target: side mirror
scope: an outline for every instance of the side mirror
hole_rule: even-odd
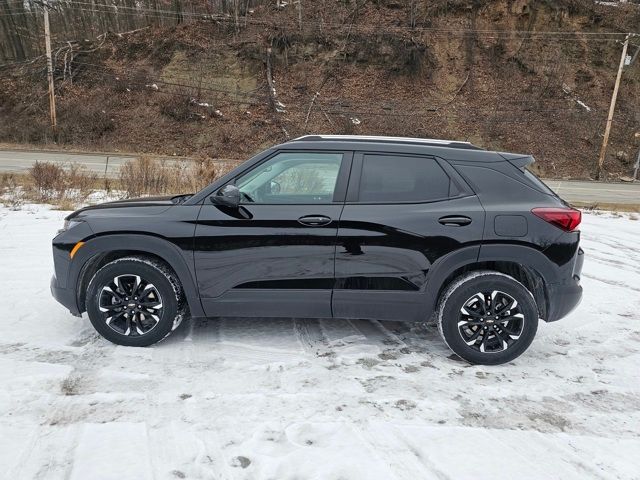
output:
[[[234,185],[227,185],[222,188],[214,195],[210,196],[211,202],[215,204],[232,208],[238,208],[240,203],[240,192],[238,188]]]

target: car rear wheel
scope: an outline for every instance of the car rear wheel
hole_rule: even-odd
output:
[[[180,283],[175,274],[163,263],[152,258],[140,257],[125,257],[108,263],[96,272],[89,284],[86,299],[88,315],[93,326],[102,336],[114,343],[127,346],[148,346],[161,340],[178,327],[186,313],[186,307]]]
[[[492,365],[506,363],[518,357],[529,347],[537,331],[538,319],[538,309],[534,298],[527,288],[512,277],[495,271],[477,271],[463,275],[452,282],[440,299],[437,314],[438,327],[445,342],[453,352],[470,363]]]

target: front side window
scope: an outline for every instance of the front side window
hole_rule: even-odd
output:
[[[298,204],[331,203],[333,196],[343,155],[342,153],[321,153],[287,152],[280,153],[243,175],[236,179],[236,185],[240,190],[243,203],[280,204]]]
[[[450,197],[450,179],[434,158],[421,157],[393,155],[364,154],[358,201],[363,202],[386,202],[390,203],[399,202],[426,202]]]

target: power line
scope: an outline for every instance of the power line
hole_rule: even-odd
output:
[[[343,106],[336,102],[336,104],[326,106],[323,110],[330,114],[357,117],[377,116],[386,117],[431,117],[435,118],[442,117],[456,117],[462,115],[467,115],[469,111],[488,112],[487,116],[509,114],[521,116],[522,113],[562,113],[566,116],[585,115],[586,112],[568,110],[567,108],[528,108],[518,109],[510,108],[462,107],[447,112],[439,111],[435,108],[427,109],[398,111],[398,109],[382,111],[355,109],[348,106]],[[245,106],[249,105],[267,107],[266,102],[258,103],[242,100],[224,100],[216,99],[216,101],[203,97],[199,100],[209,100],[213,108],[220,108],[224,106],[237,105]],[[149,90],[156,93],[181,96],[193,99],[193,95],[174,91],[167,92],[159,90]],[[306,107],[292,105],[287,107],[287,112],[306,113]],[[129,85],[149,87],[149,85],[137,82],[129,81]],[[191,85],[169,84],[173,86],[183,86],[188,88],[197,89],[196,86]],[[101,75],[117,78],[118,74],[104,73]],[[266,101],[266,97],[254,97],[255,101],[261,99]],[[525,123],[532,120],[523,118],[520,123]],[[493,117],[490,121],[497,121]],[[162,83],[160,80],[153,83]]]
[[[591,32],[569,31],[542,31],[520,30],[480,29],[453,29],[429,27],[415,27],[396,25],[366,25],[324,22],[320,23],[307,21],[300,22],[296,20],[296,25],[300,24],[326,27],[353,28],[366,27],[378,29],[383,28],[399,29],[411,31],[423,31],[449,33],[453,33],[468,32],[474,34],[501,34],[505,33],[531,35],[553,35],[557,36],[568,35],[586,35],[601,36],[605,35],[618,36],[623,36],[627,33],[613,32]],[[172,15],[203,17],[219,20],[231,21],[235,22],[235,19],[226,15],[188,12],[180,12],[169,10],[142,8],[123,5],[71,1],[62,3],[59,5],[86,5],[94,7],[104,7],[154,13],[160,13]],[[267,21],[250,18],[245,17],[242,17],[242,23],[269,24]]]
[[[174,81],[158,80],[153,79],[149,72],[144,70],[132,70],[127,67],[127,72],[121,73],[113,73],[109,67],[82,62],[75,61],[72,63],[90,67],[95,70],[104,71],[110,75],[115,75],[119,77],[123,77],[127,80],[131,79],[131,76],[138,73],[149,76],[149,82],[164,85],[174,86],[197,90],[212,91],[217,93],[221,93],[238,96],[258,98],[262,99],[265,95],[258,95],[252,93],[265,88],[262,86],[250,91],[235,91],[209,87],[205,85],[196,85],[184,83],[178,83]],[[528,100],[508,100],[500,99],[500,105],[527,105],[532,102]],[[339,103],[343,102],[352,103],[349,99],[329,97],[323,96],[324,101]],[[567,99],[563,98],[561,99],[553,99],[547,102],[565,103]],[[428,108],[434,111],[442,107],[437,105]],[[194,76],[187,77],[179,76],[171,78],[186,79]],[[198,70],[186,70],[197,74]]]
[[[2,64],[0,64],[0,68],[7,67],[25,65],[34,63],[35,61],[44,57],[44,55],[38,55],[40,56],[33,57],[29,59],[22,61],[13,62]]]
[[[382,111],[368,109],[370,103],[365,107],[360,106],[352,107],[354,101],[350,99],[332,98],[326,98],[323,100],[333,104],[328,107],[332,113],[344,115],[377,116],[441,116],[446,108],[448,116],[465,114],[470,111],[499,113],[503,112],[548,113],[561,112],[570,113],[566,107],[560,108],[541,108],[534,103],[529,106],[527,101],[510,101],[500,100],[500,105],[510,105],[506,108],[464,106],[466,107],[451,107],[440,105],[431,106],[421,110],[404,110],[400,111],[396,108],[391,108],[385,105],[380,107]],[[150,79],[150,84],[145,84],[133,81],[128,76],[137,73],[148,75],[148,72],[140,70],[123,73],[113,73],[108,67],[84,62],[73,62],[93,69],[93,72],[118,79],[124,77],[123,81],[129,85],[143,86],[148,88],[154,83],[166,86],[182,88],[198,91],[221,93],[237,97],[244,97],[249,100],[222,100],[218,98],[213,103],[220,105],[220,103],[243,105],[264,105],[264,103],[255,103],[251,100],[264,101],[266,95],[257,95],[251,92],[242,92],[189,84]],[[560,104],[565,103],[570,99],[555,99],[546,101],[546,105],[552,102]],[[180,95],[190,97],[195,95],[172,91],[159,93]],[[297,110],[299,107],[289,107],[288,110]],[[512,106],[521,106],[516,109]],[[257,91],[260,87],[252,92]]]
[[[455,118],[461,115],[468,115],[463,107],[463,112],[421,111],[391,112],[377,112],[357,110],[345,110],[330,105],[321,110],[328,114],[346,117],[355,117],[366,118],[371,116],[380,117],[408,118],[427,117],[434,119],[443,118]],[[487,122],[498,124],[530,124],[540,121],[547,122],[549,118],[524,118],[518,110],[493,110],[486,115]],[[261,103],[229,100],[215,102],[206,98],[199,98],[212,103],[210,107],[218,109],[237,105],[248,106],[246,105],[268,108],[266,101]],[[560,112],[564,113],[563,118],[576,116],[577,111],[570,111],[566,109],[524,110],[525,113],[545,113]],[[173,91],[147,90],[155,94],[178,96],[195,100],[192,95]],[[300,106],[288,106],[287,111],[291,113],[306,114],[307,108]],[[128,82],[132,85],[148,87],[145,83]],[[626,125],[633,125],[633,122],[627,120],[621,122]],[[621,123],[620,117],[625,118],[625,115],[618,115],[616,122]],[[505,113],[512,114],[510,118]],[[114,75],[104,74],[109,77]]]
[[[35,15],[39,12],[24,11],[26,12],[16,12],[0,14],[0,17],[14,16],[27,15]]]
[[[614,35],[627,35],[623,33],[603,33],[603,37],[599,38],[592,36],[584,38],[576,38],[558,37],[533,34],[525,37],[501,36],[493,36],[485,35],[485,38],[499,40],[511,40],[548,41],[558,42],[561,40],[565,44],[569,42],[577,43],[590,42],[600,42],[604,43],[618,40]],[[150,14],[140,14],[142,15],[176,19],[185,16],[186,12],[180,13],[170,12],[170,14],[160,14],[149,10]],[[76,7],[71,7],[70,10],[79,11],[88,11],[100,13],[124,13],[116,11],[92,9]],[[439,32],[435,32],[428,38],[441,38],[450,39],[452,35]],[[459,32],[465,35],[483,34],[483,31],[469,30],[460,30]],[[565,32],[570,35],[601,35],[594,32]],[[258,24],[268,27],[276,27],[279,25],[261,22]],[[519,31],[502,31],[504,34],[517,32]],[[61,11],[52,11],[52,13],[65,13]],[[228,22],[232,19],[226,19]]]
[[[195,90],[210,91],[220,93],[257,99],[265,99],[266,95],[256,95],[250,92],[240,92],[191,84],[179,83],[150,78],[149,82],[158,84],[185,88]],[[125,73],[114,73],[109,68],[99,65],[82,62],[73,62],[76,64],[87,66],[105,73],[105,75],[112,76],[118,79],[124,76],[127,80],[131,80],[130,76],[138,73],[149,74],[143,70],[129,71]],[[323,100],[336,103],[335,109],[338,107],[343,108],[342,103],[348,103],[343,107],[348,109],[353,101],[346,99],[325,97]],[[519,105],[526,104],[526,101],[518,101],[514,102],[504,101],[500,101],[501,105]],[[434,105],[426,109],[427,112],[435,112],[442,106]],[[372,112],[360,111],[360,113],[383,114],[388,112]],[[526,108],[521,111],[540,111],[533,108]],[[543,111],[561,111],[565,109],[559,109],[553,110],[547,109]],[[558,102],[566,102],[566,99],[559,99]],[[264,87],[260,87],[252,91],[254,92]],[[477,109],[472,107],[467,107],[467,109]],[[246,102],[239,101],[240,105]],[[134,82],[128,82],[132,84],[137,84]],[[148,87],[149,83],[144,85]]]
[[[185,84],[173,82],[154,79],[150,79],[149,82],[173,86],[182,87],[197,90],[209,91],[219,93],[224,93],[239,96],[245,96],[249,97],[254,95],[248,92],[235,92],[235,91],[196,85]],[[109,72],[109,68],[101,65],[73,61],[74,64],[92,67],[98,69]],[[135,73],[147,74],[149,73],[142,70],[136,70]],[[132,75],[129,73],[124,73],[120,74],[112,74],[118,76],[123,76]],[[186,78],[185,76],[180,78]]]
[[[628,33],[622,32],[599,32],[512,30],[488,29],[458,29],[427,27],[414,27],[398,25],[383,25],[355,24],[303,21],[302,24],[325,28],[374,29],[379,32],[381,26],[386,30],[418,32],[428,32],[438,34],[447,34],[480,35],[491,38],[503,38],[504,35],[515,36],[519,38],[532,39],[538,37],[554,37],[566,39],[567,36],[584,36],[590,39],[615,39]],[[61,13],[65,9],[71,9],[83,11],[91,11],[101,13],[117,13],[122,10],[149,16],[159,16],[167,18],[192,17],[229,22],[237,21],[229,15],[200,13],[185,11],[177,11],[128,6],[124,5],[72,1],[58,4],[58,8],[52,8],[51,12]],[[238,23],[278,27],[282,24],[247,17],[243,17]],[[76,7],[76,5],[85,5],[92,8]],[[24,14],[33,12],[17,12],[14,14]]]

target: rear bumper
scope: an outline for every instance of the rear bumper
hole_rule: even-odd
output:
[[[549,306],[547,318],[545,320],[549,322],[558,320],[566,316],[574,310],[579,304],[582,298],[582,294],[583,290],[580,284],[581,275],[584,259],[584,252],[580,247],[575,258],[574,266],[571,278],[561,283],[547,285],[548,302]]]

